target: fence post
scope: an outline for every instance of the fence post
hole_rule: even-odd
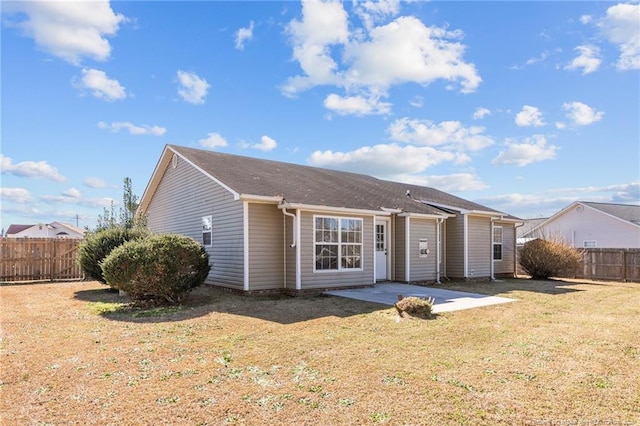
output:
[[[623,275],[622,279],[624,283],[625,282],[627,281],[627,250],[624,250],[623,248],[622,254],[623,254],[622,258],[623,262]]]

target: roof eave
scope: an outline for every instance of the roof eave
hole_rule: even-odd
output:
[[[278,207],[282,209],[296,209],[310,211],[324,212],[341,213],[361,215],[392,216],[391,211],[386,211],[382,209],[378,210],[362,209],[343,207],[338,207],[322,205],[282,202]]]

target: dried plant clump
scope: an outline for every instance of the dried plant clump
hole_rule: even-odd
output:
[[[408,315],[414,317],[429,318],[433,315],[432,310],[434,302],[434,299],[430,297],[423,298],[411,296],[404,298],[399,294],[399,301],[394,304],[396,309],[401,316],[406,316]]]

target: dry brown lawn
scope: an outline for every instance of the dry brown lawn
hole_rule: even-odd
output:
[[[182,308],[131,309],[125,300],[96,282],[42,284],[0,287],[1,330],[0,355],[0,420],[3,425],[222,425],[226,424],[347,425],[634,425],[640,423],[640,283],[508,280],[494,283],[448,284],[445,288],[518,298],[517,302],[442,314],[430,320],[400,318],[393,307],[335,297],[246,297],[206,287],[197,289]]]

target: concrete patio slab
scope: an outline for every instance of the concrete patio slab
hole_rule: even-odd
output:
[[[380,283],[371,287],[355,289],[325,291],[324,294],[350,298],[383,304],[393,306],[398,300],[398,295],[405,297],[434,297],[433,313],[437,313],[448,312],[516,301],[515,299],[449,290],[398,283]]]

